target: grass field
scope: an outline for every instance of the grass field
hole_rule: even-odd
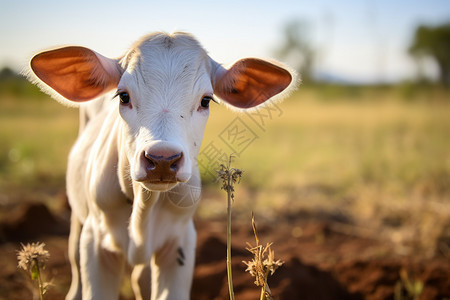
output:
[[[207,199],[217,190],[217,184],[213,184],[214,169],[223,158],[234,152],[236,156],[234,165],[246,171],[237,195],[237,210],[248,211],[253,210],[270,218],[296,209],[328,211],[355,219],[373,229],[386,228],[391,238],[400,241],[424,238],[424,243],[428,243],[430,237],[438,238],[449,225],[450,207],[450,93],[442,90],[430,88],[424,90],[398,87],[358,88],[324,86],[312,88],[303,87],[286,101],[251,113],[235,113],[222,106],[211,105],[211,114],[199,158],[206,188],[205,199],[198,213],[202,216],[213,215],[224,207],[217,207],[217,201]],[[63,189],[67,154],[77,134],[78,110],[64,107],[45,96],[15,95],[7,93],[0,95],[0,199],[4,203],[26,195],[48,190]]]
[[[26,189],[36,187],[43,184],[59,185],[64,183],[64,177],[68,152],[76,137],[77,131],[78,114],[77,110],[63,107],[55,101],[43,96],[37,99],[30,99],[7,96],[0,99],[0,138],[1,142],[0,151],[0,187],[4,192],[12,188]]]

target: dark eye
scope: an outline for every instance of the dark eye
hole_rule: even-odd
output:
[[[122,92],[120,93],[119,94],[120,102],[123,104],[128,104],[130,101],[130,97],[128,93],[126,92]]]
[[[201,107],[206,108],[210,107],[209,106],[210,101],[211,101],[214,99],[210,96],[204,96],[201,101]]]

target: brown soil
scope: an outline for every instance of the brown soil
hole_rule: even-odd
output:
[[[418,299],[441,299],[450,298],[450,260],[446,257],[437,255],[430,258],[424,258],[419,255],[399,255],[389,243],[371,238],[363,237],[342,224],[336,226],[336,222],[327,218],[311,216],[307,218],[280,217],[280,221],[270,223],[268,220],[257,220],[259,235],[262,243],[272,242],[276,258],[286,262],[268,281],[275,299],[414,299],[407,293],[405,275],[401,278],[400,273],[406,274],[411,282],[424,284],[423,291]],[[52,213],[42,204],[23,204],[18,206],[8,208],[8,213],[0,223],[0,299],[32,299],[32,287],[24,272],[17,268],[16,252],[22,243],[37,241],[45,242],[51,256],[44,274],[53,284],[45,299],[63,299],[70,283],[70,269],[67,257],[68,212]],[[226,280],[226,251],[225,220],[196,220],[198,235],[197,258],[191,299],[229,299]],[[254,244],[250,221],[233,220],[233,277],[236,299],[259,299],[259,288],[255,286],[242,261],[251,259],[250,253],[245,248],[247,242]],[[131,299],[129,284],[124,283],[122,299]],[[394,296],[396,290],[402,293],[401,297]]]

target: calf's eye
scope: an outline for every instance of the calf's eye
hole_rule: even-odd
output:
[[[210,107],[209,106],[210,101],[211,101],[214,99],[210,96],[204,96],[201,101],[201,107],[206,108]]]
[[[130,97],[128,93],[126,92],[122,92],[120,93],[119,94],[120,102],[123,104],[128,104],[130,101]]]

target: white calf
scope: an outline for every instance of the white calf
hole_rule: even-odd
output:
[[[215,62],[192,36],[184,33],[155,33],[142,38],[121,59],[109,59],[89,49],[81,47],[66,47],[37,54],[31,61],[31,67],[41,87],[50,87],[57,98],[80,105],[81,121],[80,134],[69,156],[67,175],[67,192],[72,211],[71,231],[69,241],[69,254],[72,267],[72,283],[66,299],[117,299],[125,262],[135,266],[132,274],[133,288],[137,298],[150,298],[150,276],[144,271],[151,265],[151,299],[189,299],[192,280],[196,234],[192,220],[199,194],[193,196],[192,189],[200,189],[199,171],[196,162],[209,112],[208,106],[214,94],[232,106],[245,109],[259,105],[293,85],[293,75],[284,68],[266,61],[252,58],[241,59],[228,69]]]

